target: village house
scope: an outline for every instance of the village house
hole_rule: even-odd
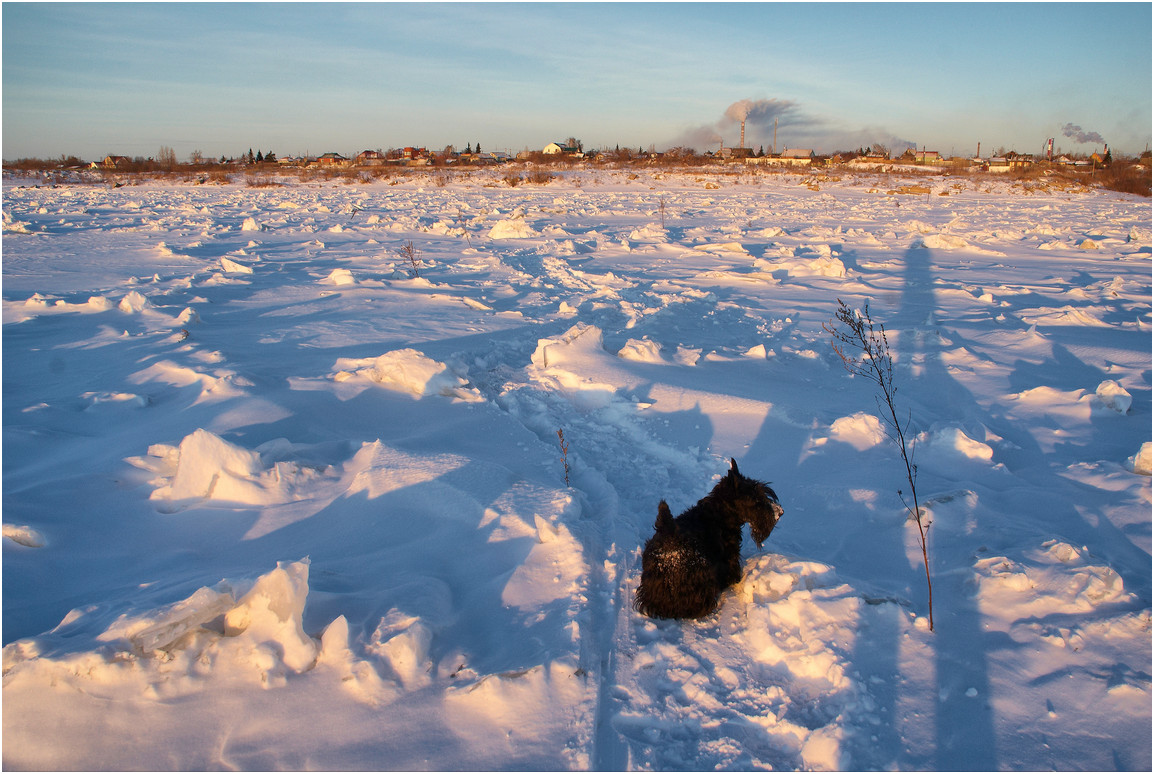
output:
[[[811,164],[815,155],[814,151],[810,149],[790,149],[786,148],[774,161],[781,163],[796,166],[805,166]]]
[[[559,143],[553,142],[545,146],[542,152],[547,155],[554,155],[563,154],[578,158],[582,157],[583,153],[579,147],[563,145]]]
[[[317,158],[317,163],[324,165],[341,165],[346,163],[350,160],[338,153],[332,152],[328,152]]]
[[[355,157],[355,164],[362,166],[376,166],[383,165],[386,160],[383,154],[374,150],[364,150]]]
[[[113,169],[126,167],[131,164],[131,160],[128,156],[112,155],[108,155],[103,159],[102,166],[106,169]]]

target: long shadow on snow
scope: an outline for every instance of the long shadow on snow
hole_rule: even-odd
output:
[[[872,739],[848,739],[849,769],[886,767],[988,770],[997,766],[992,710],[984,701],[989,697],[986,652],[992,644],[983,633],[980,612],[966,587],[967,574],[947,575],[935,571],[934,566],[951,567],[968,557],[965,546],[951,546],[949,561],[931,551],[931,567],[938,598],[932,644],[936,647],[939,681],[948,676],[951,683],[938,685],[943,700],[937,703],[933,731],[913,725],[917,719],[899,717],[899,694],[916,692],[918,705],[938,698],[940,692],[919,686],[919,676],[901,675],[901,606],[907,600],[923,616],[928,602],[920,565],[912,566],[906,550],[908,525],[895,494],[892,510],[883,499],[876,512],[851,497],[847,489],[855,485],[857,455],[841,443],[827,443],[820,453],[800,458],[791,474],[791,459],[783,453],[782,444],[803,448],[811,431],[774,421],[771,413],[750,449],[749,456],[773,456],[784,466],[773,474],[782,480],[781,492],[786,510],[778,545],[819,552],[814,558],[837,567],[847,567],[871,573],[862,580],[870,590],[858,626],[853,661],[876,706],[869,713],[878,722],[869,726]],[[898,375],[899,413],[908,407],[935,419],[968,419],[981,410],[970,392],[949,375],[930,337],[910,333],[900,339],[918,349],[900,352],[905,363],[924,357],[923,373],[910,377],[904,370]],[[889,329],[919,330],[936,310],[930,251],[920,247],[907,250],[898,320],[886,322]],[[795,519],[808,510],[828,522],[816,509],[833,508],[844,519],[846,509],[863,513],[844,534],[828,525],[802,525],[811,535],[791,538],[789,479],[817,482],[809,491],[796,493],[801,507],[791,510]],[[886,470],[893,470],[893,490],[903,487],[896,449]],[[903,402],[904,396],[932,396],[933,406],[928,410]],[[864,389],[859,397],[863,411],[874,412]],[[887,444],[861,453],[877,455],[890,452]],[[963,693],[972,686],[981,698],[972,700]],[[859,486],[878,489],[877,481],[864,481]],[[923,753],[920,740],[935,747]]]

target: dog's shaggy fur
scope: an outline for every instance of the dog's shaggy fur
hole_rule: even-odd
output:
[[[741,475],[735,460],[731,460],[731,469],[704,498],[675,519],[664,501],[659,504],[654,536],[647,542],[642,555],[642,574],[635,601],[636,610],[648,616],[659,618],[703,618],[716,609],[723,590],[742,578],[740,554],[743,524],[749,524],[752,536],[759,546],[767,539],[783,512],[775,493],[767,484]]]

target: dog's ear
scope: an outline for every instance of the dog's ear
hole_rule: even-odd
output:
[[[731,457],[731,463],[730,474],[734,476],[740,475],[739,473],[737,464],[735,459]]]
[[[666,502],[663,499],[659,504],[658,514],[654,526],[656,533],[669,532],[674,532],[673,516]]]

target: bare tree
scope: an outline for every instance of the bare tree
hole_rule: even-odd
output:
[[[157,163],[162,167],[169,170],[175,168],[177,161],[175,152],[171,147],[165,146],[161,146],[157,155]]]

